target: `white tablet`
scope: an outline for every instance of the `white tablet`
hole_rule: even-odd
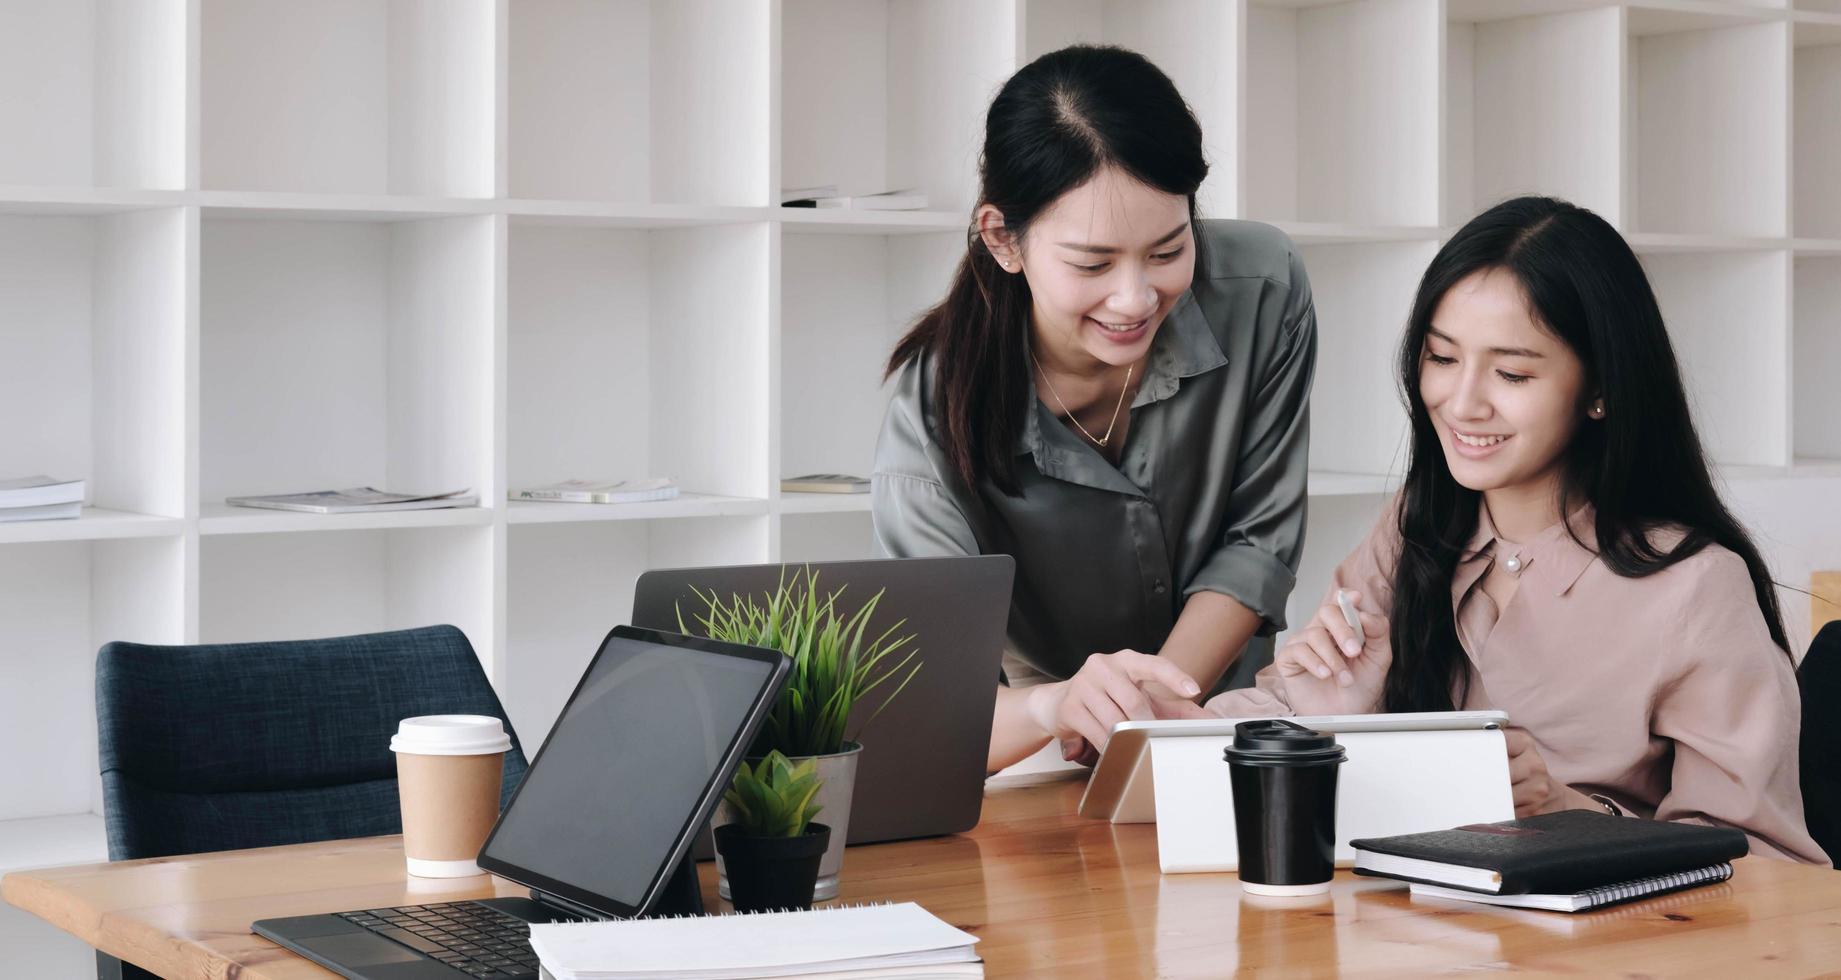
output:
[[[1298,717],[1285,719],[1312,729],[1335,733],[1347,756],[1338,774],[1335,858],[1340,866],[1352,866],[1355,856],[1351,840],[1510,819],[1514,814],[1502,728],[1509,721],[1503,711]],[[1122,823],[1156,823],[1160,869],[1165,873],[1234,871],[1239,864],[1231,783],[1223,754],[1240,719],[1126,722],[1118,726],[1091,778],[1079,810],[1082,815]]]
[[[1140,770],[1147,770],[1149,739],[1173,737],[1233,736],[1236,724],[1252,718],[1127,721],[1116,725],[1108,745],[1091,774],[1078,810],[1080,816],[1121,822],[1150,822],[1154,817],[1150,799],[1150,781],[1148,771],[1139,780]],[[1501,728],[1509,724],[1506,712],[1491,710],[1289,717],[1284,719],[1314,730],[1336,733],[1463,731]],[[1135,783],[1141,792],[1142,800],[1126,800]],[[1121,807],[1137,813],[1120,815]]]

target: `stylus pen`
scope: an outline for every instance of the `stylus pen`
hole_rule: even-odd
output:
[[[1357,610],[1348,591],[1338,588],[1336,595],[1336,601],[1346,622],[1354,632],[1359,641],[1364,638],[1364,633]]]

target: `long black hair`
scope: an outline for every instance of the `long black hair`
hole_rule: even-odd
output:
[[[1046,54],[1016,72],[1000,89],[988,110],[980,167],[980,204],[991,204],[1002,214],[1006,233],[1020,241],[1031,221],[1056,200],[1110,166],[1157,190],[1187,197],[1192,224],[1196,217],[1195,194],[1207,173],[1199,124],[1169,78],[1143,56],[1120,47],[1079,45]],[[1028,330],[1033,301],[1025,277],[1004,272],[974,228],[945,299],[924,314],[895,347],[886,371],[892,375],[910,361],[931,355],[936,438],[959,477],[971,488],[986,476],[1004,493],[1017,494],[1012,445],[1026,418],[1028,406]]]
[[[1411,453],[1397,517],[1401,540],[1391,624],[1394,658],[1384,686],[1383,707],[1389,711],[1450,710],[1468,695],[1469,666],[1455,634],[1450,587],[1455,568],[1478,523],[1481,494],[1455,482],[1418,386],[1425,342],[1435,308],[1454,285],[1479,270],[1504,270],[1513,276],[1525,293],[1538,324],[1569,347],[1583,362],[1588,390],[1603,400],[1604,418],[1580,425],[1564,453],[1560,513],[1567,514],[1588,501],[1595,510],[1595,545],[1586,543],[1614,573],[1628,577],[1650,576],[1717,543],[1743,558],[1772,639],[1788,653],[1789,647],[1772,581],[1758,551],[1715,489],[1658,303],[1636,255],[1612,226],[1590,211],[1550,197],[1522,197],[1494,206],[1467,223],[1438,253],[1421,280],[1398,357],[1399,382],[1411,417]],[[1686,533],[1671,549],[1659,549],[1650,532],[1672,525]]]

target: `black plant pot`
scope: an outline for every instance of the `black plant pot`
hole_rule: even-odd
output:
[[[769,911],[779,909],[807,909],[811,907],[820,862],[829,844],[830,827],[813,822],[804,835],[797,837],[753,837],[742,834],[739,826],[732,824],[715,827],[715,846],[724,859],[733,905],[737,911]]]

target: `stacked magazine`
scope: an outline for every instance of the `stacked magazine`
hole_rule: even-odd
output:
[[[571,479],[555,483],[511,491],[508,498],[515,501],[533,501],[598,504],[648,502],[675,499],[680,490],[670,478],[658,477],[641,479],[612,480]]]
[[[41,474],[17,479],[0,480],[0,523],[79,518],[85,494],[85,482],[81,480],[59,480]]]
[[[476,506],[478,498],[465,489],[433,494],[395,493],[368,487],[277,495],[229,497],[225,502],[235,506],[325,514],[386,512],[465,507]]]

